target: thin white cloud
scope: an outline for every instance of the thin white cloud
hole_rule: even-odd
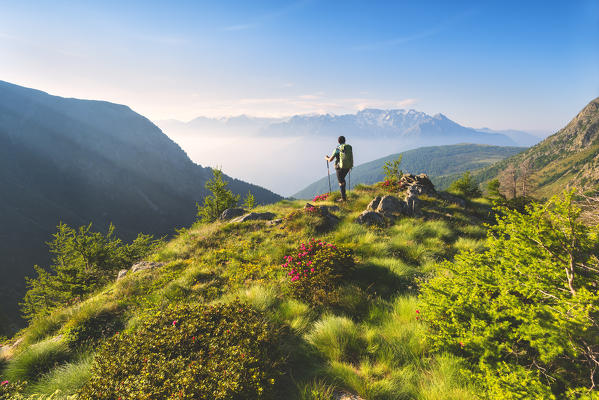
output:
[[[471,9],[449,18],[438,25],[422,31],[412,34],[363,44],[352,47],[353,50],[360,51],[391,47],[418,40],[434,36],[446,30],[452,26],[476,13],[476,10]]]
[[[363,97],[327,98],[322,95],[304,95],[285,97],[267,97],[235,99],[228,101],[195,101],[193,105],[194,113],[188,119],[194,118],[200,115],[215,118],[226,117],[243,114],[259,117],[280,118],[300,114],[342,114],[353,113],[367,108],[390,109],[400,109],[412,106],[419,101],[413,98],[399,99],[382,99]]]
[[[301,0],[303,1],[298,1],[287,6],[262,15],[256,17],[246,22],[235,24],[230,25],[223,28],[222,27],[222,31],[228,31],[230,32],[247,30],[256,28],[265,23],[283,16],[303,7],[308,4],[314,0]]]

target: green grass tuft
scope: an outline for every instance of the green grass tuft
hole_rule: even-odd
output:
[[[42,342],[29,346],[22,352],[13,357],[9,362],[4,371],[4,375],[8,381],[34,381],[52,369],[66,362],[72,357],[69,348],[63,341],[52,338]]]

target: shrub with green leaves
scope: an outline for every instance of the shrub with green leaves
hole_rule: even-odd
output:
[[[402,161],[403,155],[399,155],[399,157],[395,160],[390,160],[385,162],[383,166],[383,170],[385,175],[385,182],[397,182],[401,179],[403,175],[403,171],[399,169]]]
[[[144,399],[253,399],[272,398],[284,360],[278,348],[282,331],[265,320],[258,311],[240,302],[213,306],[199,306],[181,305],[173,306],[148,318],[136,332],[119,334],[108,340],[97,355],[92,368],[92,376],[79,394],[81,400],[117,399],[121,398],[129,400]]]
[[[443,263],[437,276],[423,285],[421,297],[424,303],[422,317],[428,322],[430,343],[438,349],[455,353],[467,359],[473,368],[472,372],[477,380],[484,379],[488,398],[544,398],[548,392],[562,398],[569,390],[592,389],[599,376],[599,296],[597,284],[599,276],[599,229],[583,225],[579,219],[580,211],[572,201],[573,191],[542,204],[532,204],[524,215],[508,208],[500,208],[497,224],[489,229],[485,253],[463,252],[457,255],[455,261]]]
[[[341,248],[333,244],[312,239],[307,243],[302,243],[295,255],[286,256],[282,267],[288,270],[291,292],[297,298],[318,307],[333,304],[338,296],[338,289],[340,281],[345,274],[354,267],[354,261],[349,250]]]
[[[467,171],[458,179],[451,183],[448,189],[449,192],[462,196],[466,198],[474,198],[482,196],[482,193],[477,184],[473,180],[469,171]]]
[[[73,326],[68,328],[65,336],[67,344],[73,349],[79,349],[85,347],[89,347],[94,348],[98,346],[102,340],[115,334],[124,328],[124,323],[122,319],[120,310],[116,309],[104,309],[94,314],[86,315],[84,319],[78,322]]]

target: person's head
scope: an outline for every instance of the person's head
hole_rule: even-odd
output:
[[[338,139],[338,143],[340,144],[344,144],[346,140],[344,136],[339,136]]]

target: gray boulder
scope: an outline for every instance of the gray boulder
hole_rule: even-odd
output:
[[[280,219],[275,219],[267,222],[268,227],[269,226],[273,226],[281,224],[283,221],[283,220],[279,218]]]
[[[245,215],[232,219],[231,222],[236,223],[250,221],[259,221],[257,220],[269,221],[273,220],[276,216],[276,214],[269,212],[258,213],[256,212],[251,212]]]
[[[399,214],[406,213],[407,208],[406,203],[394,196],[386,195],[381,198],[376,208],[376,211],[384,216],[389,217]],[[378,197],[372,201],[378,199],[379,198]]]
[[[376,211],[378,207],[382,197],[381,196],[377,196],[368,204],[367,209],[367,210],[372,211]]]
[[[138,263],[134,264],[130,270],[130,272],[134,273],[140,271],[154,269],[162,266],[164,263],[159,262],[155,262],[143,261]]]
[[[375,211],[366,210],[361,214],[357,217],[356,221],[357,223],[369,226],[380,226],[385,224],[385,219],[382,214]]]
[[[245,209],[241,208],[229,208],[225,210],[224,210],[220,216],[219,219],[222,221],[226,221],[242,216],[248,212]]]
[[[399,187],[402,189],[406,189],[411,190],[417,195],[423,195],[436,196],[437,194],[433,184],[430,180],[426,174],[412,175],[414,174],[406,174],[402,176],[399,182]]]

